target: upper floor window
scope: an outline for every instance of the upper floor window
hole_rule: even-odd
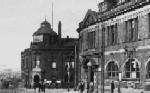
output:
[[[93,32],[88,32],[88,42],[87,40],[88,44],[88,48],[91,49],[95,48],[95,31],[91,31]]]
[[[138,37],[137,34],[138,36],[138,22],[137,18],[133,19],[130,19],[130,20],[126,22],[126,41],[129,42],[136,41]]]
[[[107,27],[108,31],[107,38],[108,42],[107,40],[108,44],[109,45],[113,45],[117,43],[117,33],[118,35],[117,28],[117,24],[110,26]]]
[[[149,39],[150,37],[150,13],[148,14],[149,20]]]
[[[37,36],[33,36],[33,42],[42,42],[43,40],[43,35],[39,35]]]

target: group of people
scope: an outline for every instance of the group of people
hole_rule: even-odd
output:
[[[39,91],[40,92],[44,92],[45,93],[45,85],[44,81],[40,81],[42,82],[34,83],[33,88],[34,86],[34,90],[36,90],[36,88],[39,88],[38,92]]]
[[[83,92],[85,88],[85,83],[82,81],[81,81],[78,86],[78,88],[80,91],[80,93],[84,93]],[[115,85],[113,80],[111,83],[111,93],[114,93]]]

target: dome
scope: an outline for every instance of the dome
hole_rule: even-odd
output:
[[[50,23],[46,20],[45,21],[41,23],[41,27],[35,32],[34,31],[33,36],[41,35],[46,34],[52,35],[56,35],[58,34],[54,31],[53,30],[51,27]]]

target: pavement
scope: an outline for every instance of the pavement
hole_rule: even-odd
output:
[[[45,92],[38,92],[38,89],[34,90],[35,89],[30,89],[21,88],[17,89],[0,89],[0,93],[43,93]],[[45,93],[80,93],[79,91],[75,91],[72,89],[71,88],[69,92],[67,89],[47,89],[46,88]],[[144,91],[143,89],[139,89],[127,88],[121,88],[121,93],[142,93],[143,90],[143,93],[150,93],[150,91]],[[109,91],[107,88],[105,92],[106,93],[111,93],[109,88]],[[114,91],[114,93],[118,93],[118,89],[116,88]],[[96,91],[93,93],[97,93],[98,92]],[[87,93],[85,90],[84,93]],[[100,89],[99,92],[98,93],[100,93]]]

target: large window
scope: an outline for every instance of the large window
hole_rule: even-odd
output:
[[[118,76],[118,68],[117,63],[116,63],[113,61],[112,61],[108,63],[106,70],[107,70],[107,74],[108,78],[117,78]]]
[[[132,19],[131,19],[127,21],[126,22],[126,39],[125,37],[126,40],[124,41],[128,42],[137,41],[138,39],[138,19],[136,18]]]
[[[87,40],[88,44],[88,48],[90,49],[94,49],[95,47],[95,31],[91,31],[93,32],[88,32],[88,40],[87,38],[88,42]]]
[[[107,27],[108,31],[107,34],[108,32],[107,37],[107,41],[108,45],[115,45],[117,42],[118,33],[117,28],[117,24],[110,26]]]
[[[140,74],[139,67],[138,63],[133,59],[130,59],[126,62],[125,67],[125,73],[124,77],[127,78],[140,78]]]
[[[147,72],[146,77],[146,78],[150,78],[150,61],[149,61],[146,67]]]
[[[149,39],[150,37],[150,13],[148,14],[149,20]]]

